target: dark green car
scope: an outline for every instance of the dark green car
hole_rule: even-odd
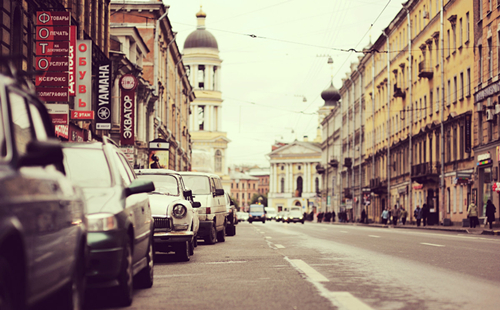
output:
[[[153,286],[153,221],[147,192],[154,191],[154,184],[150,181],[137,179],[135,173],[130,167],[124,155],[111,140],[105,138],[104,143],[65,143],[63,150],[65,157],[65,165],[68,175],[74,183],[81,187],[85,196],[88,211],[86,215],[88,224],[88,244],[90,251],[90,259],[87,271],[87,287],[117,287],[119,292],[118,301],[121,305],[128,305],[132,304],[134,280],[135,286],[147,288]]]

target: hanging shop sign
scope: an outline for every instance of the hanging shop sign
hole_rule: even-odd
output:
[[[76,42],[77,44],[76,35],[76,26],[71,26],[70,31],[69,51],[68,56],[69,60],[68,77],[69,82],[68,85],[69,91],[69,95],[73,97],[76,96]]]
[[[148,168],[157,169],[162,169],[160,168],[168,169],[169,161],[169,152],[170,144],[166,140],[160,139],[156,139],[149,142]]]
[[[37,75],[35,79],[35,85],[38,86],[59,86],[62,84],[67,85],[68,83],[68,73],[66,72],[46,72],[41,75]]]
[[[496,192],[500,192],[500,182],[494,182],[492,185],[492,190]]]
[[[69,135],[68,136],[69,126],[67,125],[55,125],[54,128],[55,133],[56,137],[61,137],[65,139],[68,139]]]
[[[423,188],[423,184],[416,183],[413,185],[413,189],[418,190],[422,189]]]
[[[77,40],[77,45],[76,52],[77,56],[76,69],[77,73],[76,78],[76,92],[75,105],[74,109],[78,111],[91,111],[92,89],[92,40]]]
[[[39,41],[69,41],[70,37],[70,32],[69,25],[67,26],[37,26],[36,29],[36,40]]]
[[[70,52],[70,42],[66,42],[62,41],[64,42],[36,42],[36,55],[55,56],[68,56]]]
[[[107,61],[98,62],[96,67],[97,77],[97,84],[98,90],[97,95],[96,116],[96,129],[105,130],[111,130],[111,85],[110,81],[111,67],[111,63],[108,59]]]
[[[471,129],[472,123],[472,116],[471,114],[467,114],[466,116],[465,114],[465,152],[467,153],[471,153],[471,147],[472,135],[471,136],[472,127]]]
[[[477,166],[481,166],[490,164],[494,161],[492,161],[490,153],[488,152],[489,153],[484,153],[477,156]]]
[[[54,125],[68,125],[69,105],[67,104],[45,104],[46,107]]]
[[[60,26],[69,25],[70,23],[70,12],[66,11],[38,11],[37,14],[37,25],[54,26]]]
[[[94,119],[94,111],[80,111],[72,110],[71,113],[71,119],[76,120],[90,120]]]
[[[37,95],[42,101],[51,102],[63,102],[68,100],[68,90],[63,88],[48,87],[44,87],[42,88],[38,88],[37,91]]]
[[[135,93],[135,89],[137,88],[138,82],[136,78],[132,74],[128,74],[123,76],[120,80],[121,94],[121,139],[121,145],[134,145],[135,141],[134,130],[134,125]]]

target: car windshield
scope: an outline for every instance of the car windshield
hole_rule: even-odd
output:
[[[64,156],[65,169],[68,176],[74,183],[74,184],[84,188],[94,188],[111,187],[111,175],[107,161],[103,151],[99,149],[89,149],[66,147],[68,148],[63,148]]]
[[[199,194],[200,195],[207,195],[211,193],[210,187],[209,178],[205,176],[187,175],[183,175],[182,177],[184,181],[185,187],[191,190],[192,190],[193,195]]]
[[[263,214],[264,210],[264,207],[261,205],[251,205],[250,208],[250,212],[262,212]]]
[[[148,180],[153,182],[155,186],[155,190],[152,194],[162,194],[174,196],[179,196],[179,190],[177,180],[174,176],[168,175],[138,175],[138,178]]]
[[[290,211],[289,214],[291,216],[302,216],[302,213],[300,211],[292,210],[294,211]]]

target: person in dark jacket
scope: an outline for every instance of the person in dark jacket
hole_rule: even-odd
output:
[[[364,207],[361,213],[361,223],[365,223],[366,215],[366,214]]]
[[[421,210],[421,216],[423,221],[423,226],[425,226],[427,225],[427,221],[429,213],[429,206],[425,203],[424,203]]]
[[[487,221],[489,224],[489,229],[492,229],[492,222],[496,220],[495,219],[496,208],[490,199],[487,202],[486,211]]]
[[[336,213],[332,210],[332,222],[335,222]]]

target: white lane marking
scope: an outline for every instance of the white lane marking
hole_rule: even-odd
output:
[[[275,244],[275,247],[279,249],[282,249],[286,247],[280,244]]]
[[[320,282],[329,282],[329,280],[317,271],[302,260],[298,259],[291,259],[293,260],[289,260],[293,265],[313,281]]]
[[[339,307],[341,309],[372,310],[372,308],[367,305],[357,298],[352,295],[351,293],[347,292],[330,292],[329,294],[343,306]]]
[[[380,238],[380,236],[374,235],[368,235],[369,237],[376,238]]]
[[[245,263],[248,261],[226,261],[224,262],[209,262],[204,264],[234,264]]]
[[[346,231],[339,231],[342,233],[349,233]]]
[[[313,284],[318,290],[321,296],[329,300],[331,304],[340,310],[374,310],[352,295],[348,292],[330,292],[321,282],[328,282],[328,279],[324,277],[311,267],[301,260],[296,259],[292,261],[285,256],[285,260],[286,260],[298,271],[307,274],[307,280]],[[319,274],[319,279],[323,278],[327,280],[327,281],[319,281],[312,277],[309,273],[305,272],[302,268],[308,269],[308,267],[315,273]]]
[[[419,243],[423,245],[427,245],[437,247],[445,247],[445,245],[434,244],[430,243]]]
[[[273,237],[267,236],[266,235],[265,239],[271,239]]]
[[[265,232],[260,231],[262,232],[259,233],[264,234]]]

